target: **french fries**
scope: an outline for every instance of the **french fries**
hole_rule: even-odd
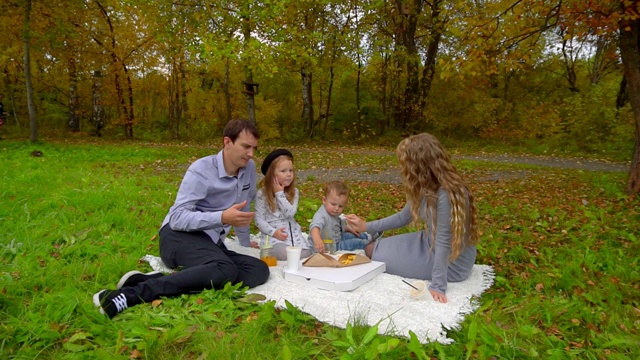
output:
[[[355,258],[355,254],[350,254],[340,261],[345,265],[347,265],[351,263]]]

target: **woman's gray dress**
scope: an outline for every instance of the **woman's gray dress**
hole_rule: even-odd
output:
[[[448,260],[451,252],[451,206],[448,193],[441,187],[437,194],[438,201],[436,211],[436,234],[435,245],[432,249],[431,226],[426,230],[379,239],[375,245],[372,260],[386,262],[386,272],[408,278],[432,280],[428,288],[445,294],[448,281],[457,282],[465,280],[470,274],[475,262],[477,249],[475,245],[468,244],[461,250],[460,255],[450,264]],[[402,211],[388,217],[375,221],[367,222],[367,232],[385,231],[402,227],[408,225],[411,221],[411,212],[408,203]],[[466,206],[467,212],[465,229],[469,230],[470,222],[469,207]],[[465,243],[467,243],[470,235],[470,231],[465,231]],[[423,200],[422,211],[423,215],[426,204]]]

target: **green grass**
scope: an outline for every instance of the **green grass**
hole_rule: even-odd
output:
[[[203,359],[398,358],[599,359],[633,359],[640,351],[640,272],[640,200],[624,196],[625,174],[589,172],[467,161],[455,162],[475,190],[482,233],[477,263],[490,264],[496,269],[496,283],[479,299],[481,307],[466,318],[461,328],[448,331],[455,343],[420,345],[417,340],[375,335],[376,331],[355,321],[346,331],[323,324],[292,306],[278,310],[272,301],[262,304],[246,301],[242,289],[233,287],[137,306],[110,320],[98,313],[91,301],[92,294],[101,288],[112,287],[123,273],[132,269],[149,270],[148,264],[138,261],[143,254],[158,254],[157,229],[173,201],[183,174],[191,161],[215,151],[215,147],[186,144],[53,142],[34,145],[5,139],[0,144],[0,358],[31,359],[92,358]],[[297,168],[365,167],[371,169],[396,166],[393,155],[379,156],[367,148],[305,148],[297,146],[294,151]],[[352,193],[349,208],[368,219],[392,214],[405,203],[400,185],[351,181]],[[317,207],[322,184],[314,178],[299,184],[302,195],[297,220],[305,227]],[[258,163],[276,144],[262,144]],[[42,157],[29,156],[36,149],[45,153]]]

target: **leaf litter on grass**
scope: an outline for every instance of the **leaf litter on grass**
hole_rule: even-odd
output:
[[[189,162],[211,150],[139,145],[92,146],[46,144],[40,147],[46,156],[24,161],[19,156],[28,145],[12,148],[2,172],[3,190],[7,195],[0,210],[0,232],[6,236],[1,242],[6,250],[0,257],[3,265],[0,304],[4,320],[0,329],[2,357],[73,357],[72,353],[85,351],[116,356],[140,356],[158,358],[249,354],[260,349],[262,357],[279,357],[285,344],[294,359],[314,354],[338,358],[342,352],[330,344],[348,340],[344,330],[332,329],[304,314],[276,311],[270,303],[239,302],[232,292],[207,291],[198,296],[163,300],[161,306],[143,305],[129,309],[111,321],[100,316],[90,302],[90,293],[114,284],[122,273],[138,267],[140,254],[157,250],[157,241],[150,240],[157,232],[157,224],[173,201],[180,180]],[[540,357],[629,358],[638,351],[639,307],[638,234],[640,219],[638,199],[621,196],[625,174],[590,172],[455,160],[475,194],[482,236],[477,262],[494,266],[497,282],[481,297],[482,307],[468,317],[460,330],[451,330],[449,336],[457,342],[446,347],[430,344],[419,348],[402,339],[393,349],[394,357],[405,358],[418,351],[437,357]],[[375,219],[399,211],[405,203],[401,183],[376,177],[374,181],[347,179],[353,191],[348,207],[366,219]],[[385,174],[380,168],[397,166],[393,154],[378,158],[370,153],[366,156],[347,156],[351,168],[363,167],[365,176]],[[300,168],[332,169],[344,166],[337,154],[327,156],[320,150],[299,151]],[[300,182],[301,201],[308,205],[298,215],[308,220],[320,203],[322,178]],[[151,328],[179,325],[172,336],[162,336]],[[386,337],[374,338],[363,351],[372,351],[373,341],[384,345]],[[312,335],[317,337],[314,343],[306,342]],[[50,324],[44,332],[39,324]],[[211,336],[222,331],[223,337]]]

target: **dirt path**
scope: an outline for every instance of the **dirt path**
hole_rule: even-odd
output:
[[[564,169],[572,169],[590,171],[617,172],[624,172],[628,171],[628,165],[598,160],[570,159],[534,156],[521,156],[493,155],[489,156],[477,155],[453,155],[453,159],[461,159],[477,161],[484,161],[498,163],[521,164]],[[376,169],[366,166],[355,167],[324,169],[314,169],[298,170],[297,175],[300,180],[314,179],[320,182],[336,180],[363,181],[371,181],[396,184],[400,183],[400,178],[397,169],[384,170]],[[494,181],[527,177],[528,170],[508,170],[491,172],[476,181]],[[392,152],[377,151],[366,153],[370,155],[393,155]]]
[[[628,169],[628,165],[624,164],[608,162],[600,160],[569,159],[548,157],[526,156],[509,156],[505,155],[491,156],[454,156],[454,158],[461,158],[467,160],[486,161],[499,163],[524,164],[555,168],[572,169],[576,169],[590,171],[619,172],[626,172]]]

